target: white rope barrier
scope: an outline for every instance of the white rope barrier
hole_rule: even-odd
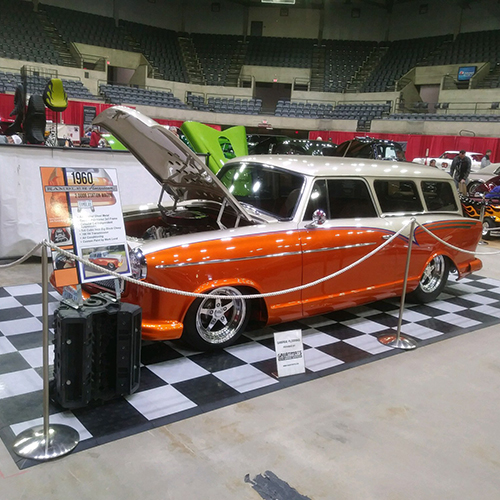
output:
[[[42,243],[39,243],[34,247],[26,254],[22,257],[15,261],[8,264],[6,264],[0,265],[0,269],[6,269],[12,267],[13,267],[22,263],[32,256],[37,250],[43,246],[44,246],[44,242],[40,242]]]
[[[437,236],[424,226],[416,221],[416,224],[421,228],[427,233],[433,237],[438,241],[448,247],[461,252],[473,255],[496,255],[500,254],[500,250],[496,251],[488,252],[468,251],[455,246],[445,241]]]
[[[414,218],[412,218],[387,240],[369,253],[351,264],[335,272],[314,281],[298,286],[282,290],[264,293],[244,295],[237,297],[249,300],[254,299],[278,296],[304,290],[330,280],[350,270],[376,254],[397,238],[413,221],[428,234],[444,245],[454,250],[473,255],[495,255],[500,254],[500,250],[491,252],[481,252],[465,250],[455,246],[445,241],[437,236]],[[45,240],[37,245],[24,256],[14,262],[4,265],[0,265],[0,269],[8,268],[22,263],[34,254],[40,247],[45,246],[83,264],[100,272],[104,272],[110,276],[134,284],[162,292],[197,298],[206,298],[206,293],[199,293],[186,291],[164,287],[143,281],[137,280],[128,276],[124,276],[118,273],[102,267],[65,250],[58,247],[52,243]],[[216,298],[227,299],[228,295],[219,295],[211,294],[211,297]]]

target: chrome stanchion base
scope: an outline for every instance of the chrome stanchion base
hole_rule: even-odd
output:
[[[405,350],[409,350],[417,348],[417,344],[414,340],[400,335],[398,339],[398,334],[389,334],[378,337],[378,341],[384,345],[386,345],[390,347],[397,348]]]
[[[79,433],[74,429],[68,426],[60,424],[51,424],[48,433],[49,438],[47,444],[43,425],[39,425],[25,430],[18,435],[14,444],[13,449],[15,453],[24,458],[28,458],[36,460],[48,460],[60,457],[69,453],[76,447],[80,440]]]

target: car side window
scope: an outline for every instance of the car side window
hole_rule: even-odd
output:
[[[422,181],[421,186],[427,208],[430,211],[457,211],[457,206],[451,184],[449,182],[429,181]]]
[[[330,212],[332,219],[343,218],[356,218],[377,217],[377,213],[373,203],[367,186],[364,181],[357,179],[331,179],[327,181]]]
[[[306,210],[304,217],[304,220],[308,221],[312,220],[313,213],[317,210],[322,210],[326,213],[328,220],[330,217],[330,215],[327,198],[327,193],[326,180],[317,180],[314,184],[311,193]]]
[[[414,181],[400,180],[375,180],[374,185],[376,194],[383,213],[411,213],[423,211],[423,206]]]
[[[312,215],[316,209],[324,210],[328,219],[351,218],[376,217],[377,213],[369,192],[367,185],[364,181],[357,179],[332,179],[328,180],[319,180],[315,182],[307,208],[304,219],[307,220],[312,220]]]

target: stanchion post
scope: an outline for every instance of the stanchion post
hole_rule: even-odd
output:
[[[480,222],[483,229],[484,231],[484,219],[485,213],[486,201],[483,193],[482,195],[482,199],[480,213]],[[478,245],[488,245],[488,242],[487,242],[483,240],[485,239],[481,238],[478,243]]]
[[[416,342],[412,339],[405,337],[401,335],[401,330],[405,301],[408,277],[409,272],[412,246],[414,235],[415,223],[415,219],[412,219],[410,226],[406,264],[403,283],[403,288],[401,297],[397,331],[396,335],[393,334],[383,335],[378,338],[379,342],[385,345],[392,347],[407,350],[415,349],[417,346]]]
[[[48,300],[48,267],[47,248],[43,245],[42,250],[42,303],[43,325],[43,414],[43,425],[34,426],[20,433],[15,440],[13,447],[15,453],[24,458],[28,458],[42,461],[60,457],[69,453],[76,447],[80,440],[78,432],[74,429],[66,425],[58,424],[49,425],[49,361],[48,357],[49,345]]]

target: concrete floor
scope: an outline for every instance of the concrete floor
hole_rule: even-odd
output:
[[[457,337],[237,404],[39,465],[20,472],[4,446],[0,442],[0,500],[63,499],[225,500],[258,500],[262,497],[243,480],[247,473],[252,478],[269,469],[304,495],[315,500],[373,499],[392,500],[498,499],[500,495],[500,348],[499,325]],[[40,282],[40,263],[18,265],[13,271],[0,269],[0,285]],[[499,255],[482,256],[484,267],[482,274],[500,280]],[[477,247],[479,252],[500,251],[500,243]]]

